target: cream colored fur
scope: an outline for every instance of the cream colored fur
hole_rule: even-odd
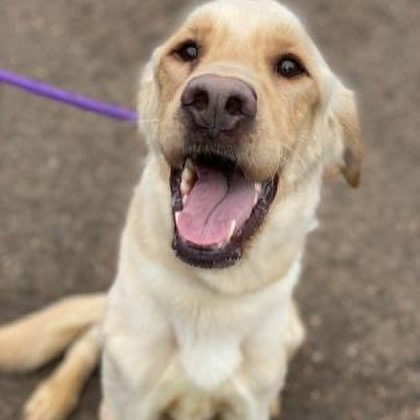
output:
[[[34,368],[48,361],[76,340],[56,372],[41,385],[26,406],[26,420],[64,420],[75,406],[85,380],[94,367],[102,349],[103,402],[99,416],[104,420],[268,420],[272,408],[279,411],[278,396],[284,385],[289,360],[304,339],[304,331],[292,295],[299,278],[306,237],[317,225],[316,214],[324,172],[339,168],[352,186],[358,185],[362,152],[354,98],[331,71],[296,17],[287,9],[272,0],[219,0],[198,9],[169,41],[156,50],[142,77],[139,107],[143,118],[142,129],[150,149],[141,180],[135,192],[122,237],[118,272],[104,312],[104,297],[91,297],[86,300],[66,302],[0,330],[0,367],[18,370]],[[261,229],[247,245],[243,259],[233,267],[223,270],[207,270],[194,268],[177,259],[171,247],[173,228],[168,180],[172,163],[182,148],[183,129],[177,117],[180,93],[191,78],[208,72],[241,78],[257,88],[262,103],[256,133],[247,147],[238,151],[240,161],[255,180],[279,173],[279,192]],[[265,58],[275,53],[286,45],[302,56],[310,70],[310,77],[293,82],[276,80]],[[187,70],[171,58],[170,50],[189,33],[207,40],[208,52],[199,67]],[[37,349],[32,355],[22,347],[28,341]]]

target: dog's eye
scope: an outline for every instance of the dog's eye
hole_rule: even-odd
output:
[[[177,50],[176,48],[175,54],[182,60],[186,62],[191,62],[196,61],[199,55],[199,48],[197,44],[193,41],[188,41],[180,46]]]
[[[300,61],[296,58],[290,55],[287,55],[280,58],[276,65],[276,72],[281,76],[285,78],[290,79],[296,78],[305,74],[307,74],[307,71]]]

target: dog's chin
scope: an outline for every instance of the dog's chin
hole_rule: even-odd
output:
[[[263,224],[277,193],[278,175],[261,183],[255,182],[246,178],[243,171],[228,154],[202,153],[187,154],[184,158],[181,167],[172,167],[170,179],[171,201],[174,227],[173,238],[173,248],[178,258],[191,266],[207,269],[220,269],[232,266],[241,260],[245,247]]]

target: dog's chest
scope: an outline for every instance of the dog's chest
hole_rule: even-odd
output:
[[[208,300],[204,301],[198,300],[195,306],[172,307],[171,322],[174,335],[176,339],[178,359],[187,378],[193,382],[199,388],[207,390],[215,389],[228,379],[233,376],[243,362],[243,346],[246,341],[252,340],[256,331],[264,327],[264,319],[273,316],[273,312],[277,312],[272,296],[261,294],[262,295],[245,298],[225,299],[221,302]]]
[[[217,330],[213,328],[204,328],[200,330],[200,326],[191,327],[188,322],[178,322],[175,322],[175,332],[177,340],[179,355],[179,360],[187,377],[199,387],[206,389],[213,389],[233,375],[236,370],[241,364],[242,358],[240,347],[243,336],[239,330],[233,331],[227,328]]]
[[[251,391],[243,382],[248,370],[254,371],[253,361],[248,359],[245,349],[251,345],[260,346],[267,342],[267,337],[271,337],[283,329],[281,324],[286,321],[287,305],[284,305],[284,310],[273,305],[274,300],[268,299],[257,301],[237,302],[230,308],[226,301],[222,309],[202,304],[191,312],[191,305],[188,311],[178,311],[171,319],[172,330],[176,340],[176,349],[167,363],[166,367],[155,386],[155,393],[148,398],[150,405],[157,407],[161,414],[172,410],[188,413],[192,410],[201,415],[196,417],[189,414],[183,414],[172,418],[212,418],[220,413],[220,408],[231,413],[229,418],[240,420],[262,418],[254,415],[257,406]],[[278,330],[273,330],[273,323],[277,326]],[[161,399],[163,395],[171,397],[167,399]]]

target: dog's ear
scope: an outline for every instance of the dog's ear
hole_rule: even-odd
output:
[[[154,92],[149,92],[154,90],[156,81],[155,78],[161,59],[162,47],[157,47],[153,52],[148,62],[145,64],[141,73],[140,80],[139,105],[146,105],[149,100],[150,100],[150,96],[153,96]],[[146,101],[146,104],[141,103]]]
[[[161,48],[157,48],[149,61],[144,67],[140,78],[140,82],[138,100],[138,109],[140,117],[140,130],[151,135],[146,137],[146,138],[153,137],[151,134],[155,131],[156,124],[155,123],[156,116],[158,112],[158,90],[156,78],[156,73],[160,60],[161,52]]]
[[[339,83],[336,90],[333,95],[329,118],[329,124],[332,131],[332,135],[341,142],[339,162],[336,166],[345,178],[349,185],[356,189],[359,186],[361,178],[361,173],[364,151],[362,140],[357,106],[354,93]]]

